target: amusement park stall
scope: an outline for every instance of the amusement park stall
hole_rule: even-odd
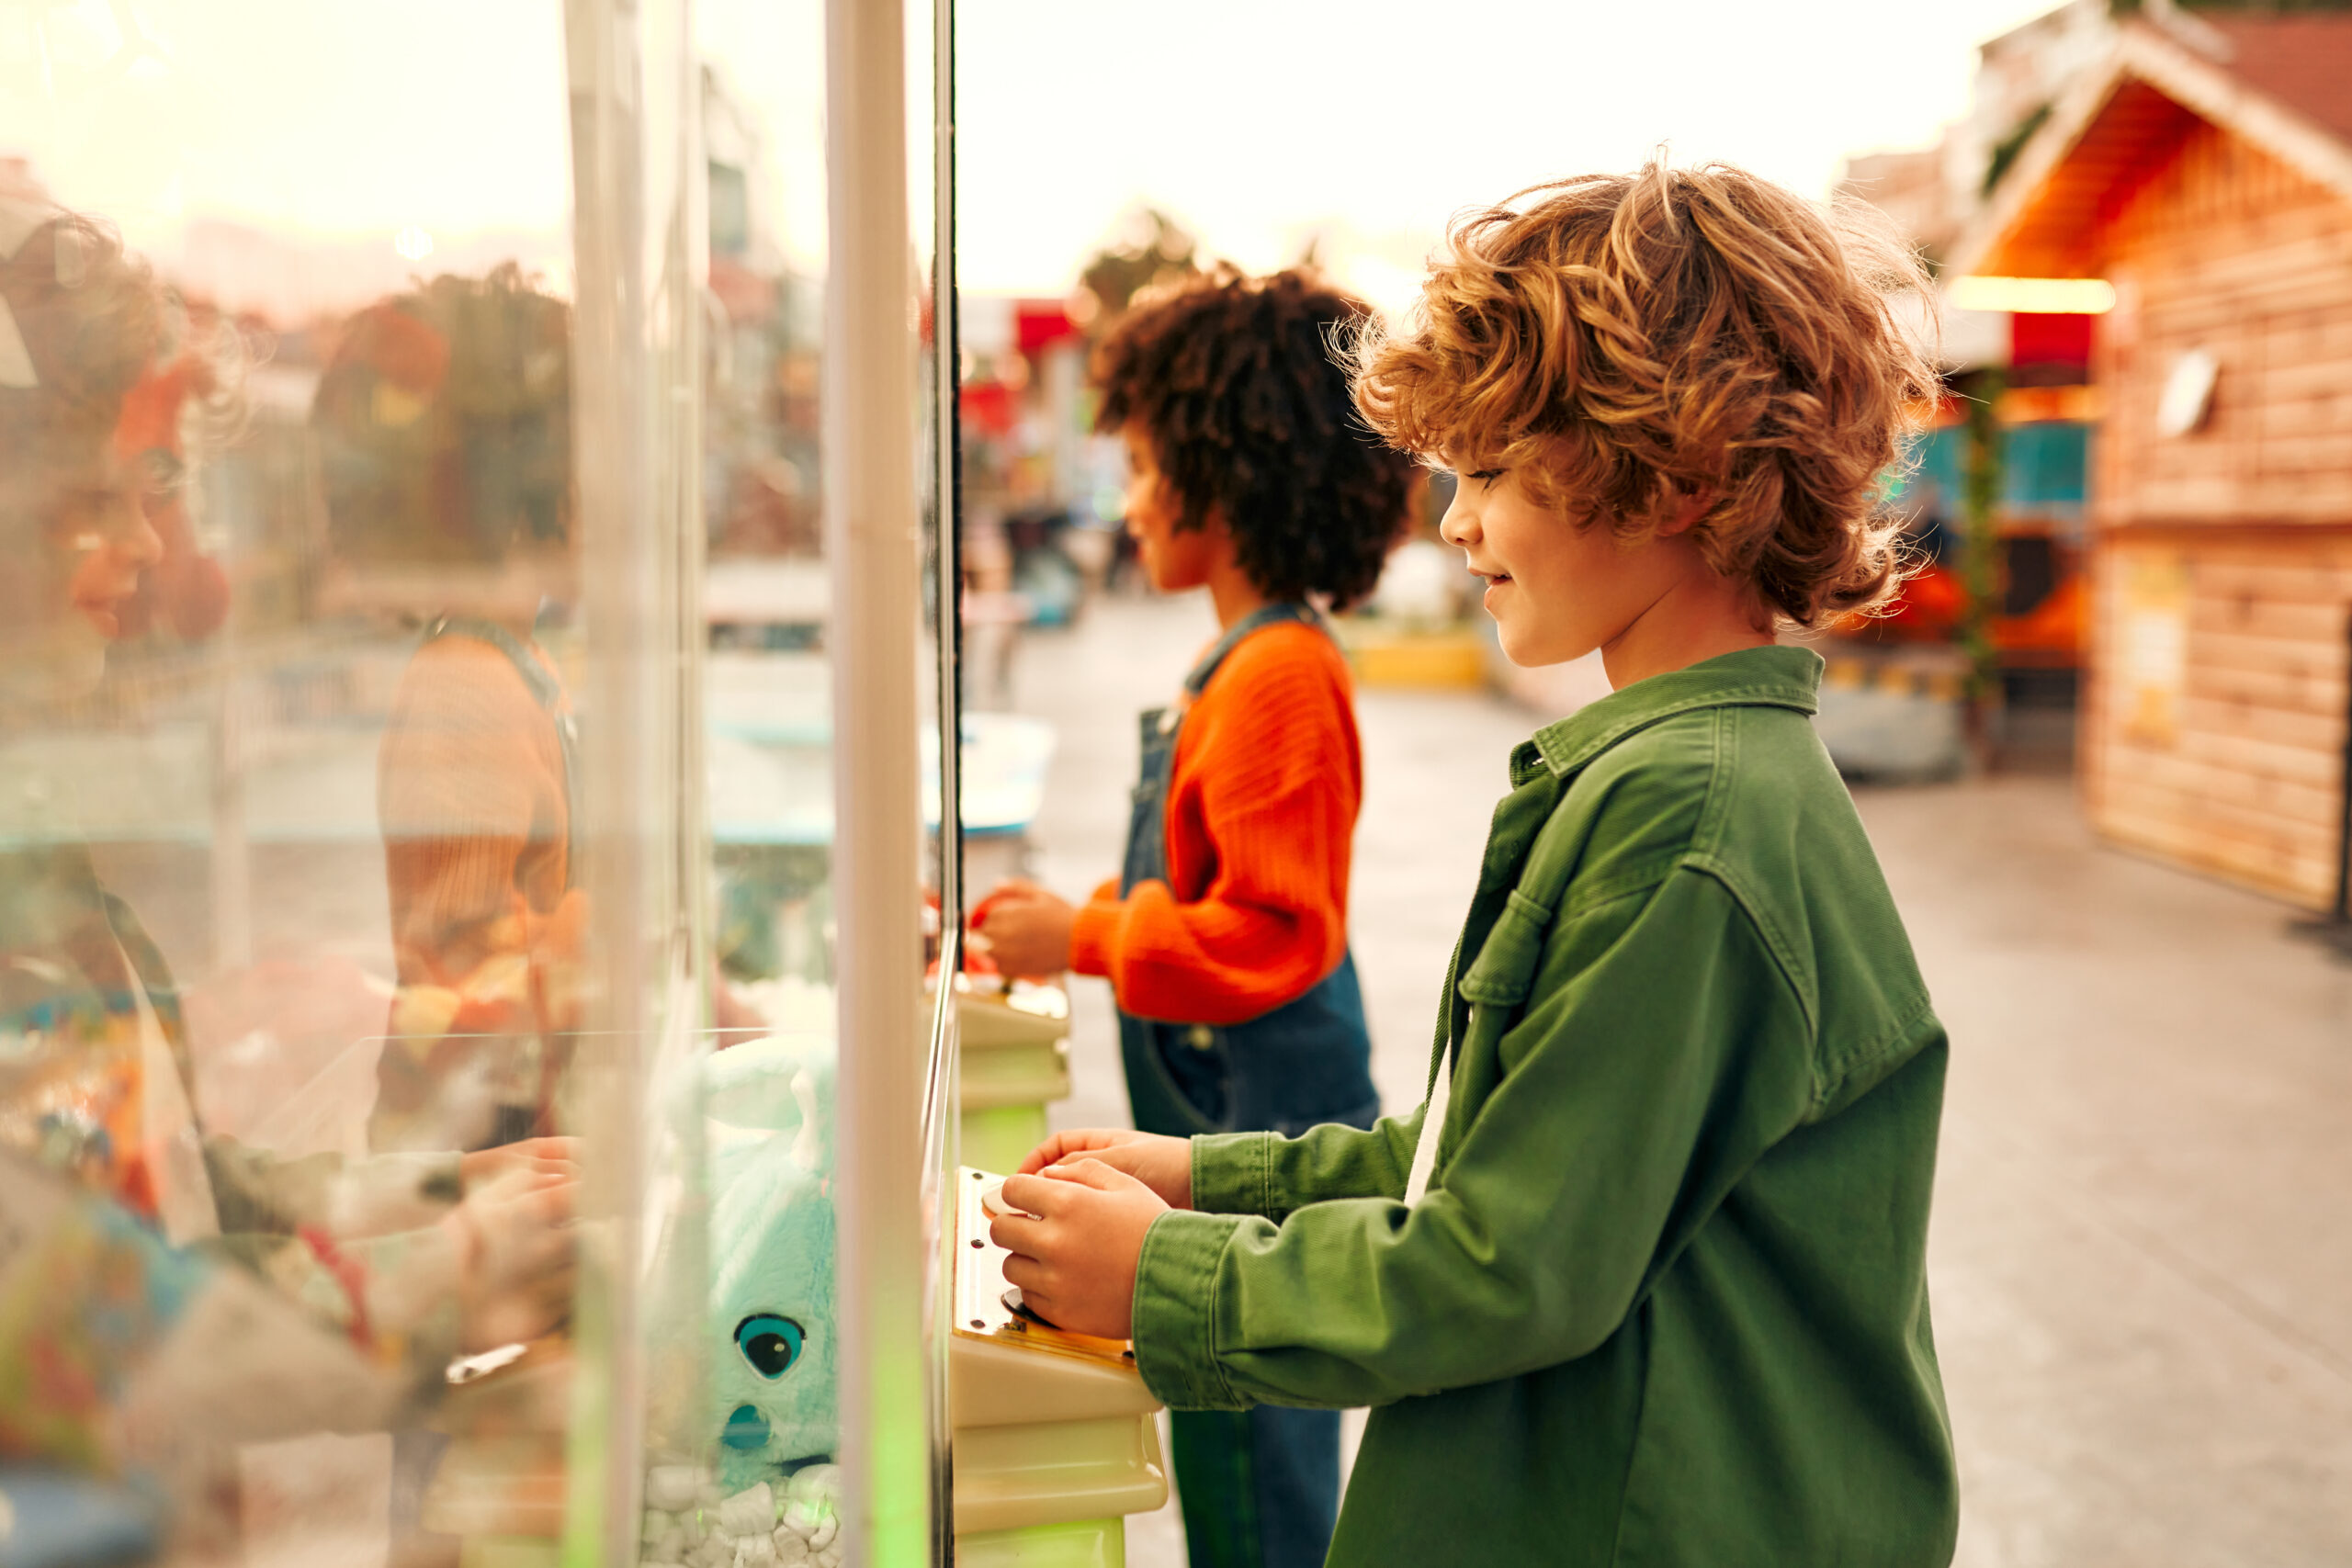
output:
[[[2344,908],[2347,883],[2346,626],[2352,609],[2352,466],[2339,401],[2352,348],[2352,128],[2341,83],[2352,61],[2352,19],[2336,14],[2189,16],[2154,8],[2121,26],[2105,59],[2069,87],[2021,143],[2013,171],[1955,257],[1955,272],[2109,281],[2115,308],[2102,319],[2093,376],[2105,412],[2091,491],[2091,675],[2081,735],[2086,799],[2094,822],[2109,837],[2308,906]]]

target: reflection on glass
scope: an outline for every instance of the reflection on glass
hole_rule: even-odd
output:
[[[190,547],[187,432],[224,414],[237,341],[163,288],[106,226],[20,190],[0,205],[0,529],[6,529],[6,840],[0,851],[0,1159],[6,1159],[0,1311],[0,1457],[64,1464],[93,1489],[95,1528],[198,1544],[232,1538],[254,1440],[387,1427],[401,1407],[435,1397],[454,1358],[537,1337],[562,1320],[569,1289],[571,1146],[557,1140],[470,1159],[456,1143],[424,1143],[417,1154],[373,1156],[323,1131],[338,1094],[334,1074],[292,1077],[307,1005],[333,1013],[339,969],[289,963],[265,990],[250,966],[219,966],[189,992],[140,907],[183,905],[187,855],[170,840],[193,780],[169,767],[173,729],[217,716],[226,572]],[[232,1041],[218,1032],[229,1018],[253,1025]]]
[[[0,267],[0,1490],[18,1519],[65,1531],[70,1560],[456,1562],[470,1539],[552,1541],[561,1527],[578,1174],[565,1055],[575,1009],[580,886],[560,640],[534,630],[541,608],[575,601],[568,268],[561,263],[563,56],[556,10],[499,22],[496,103],[461,92],[431,127],[384,107],[476,70],[418,17],[356,41],[280,9],[157,3],[135,20],[121,7],[61,4],[1,24]],[[438,196],[409,177],[422,143],[457,129],[483,157]],[[295,51],[279,96],[251,93],[255,65]],[[514,136],[508,108],[536,103],[547,132]],[[32,28],[42,70],[21,72],[19,26]]]
[[[74,1510],[85,1554],[251,1562],[548,1561],[579,1544],[653,1564],[838,1563],[845,1553],[837,1204],[832,626],[818,446],[826,246],[820,6],[707,0],[688,61],[663,5],[480,7],[436,0],[366,18],[311,6],[78,0],[0,21],[0,1495]],[[952,640],[952,604],[933,601],[927,636]],[[681,239],[673,216],[707,210],[708,233]],[[601,1181],[638,1208],[588,1201]]]
[[[542,617],[560,620],[578,592],[571,505],[569,310],[507,266],[479,279],[448,276],[363,310],[343,324],[311,408],[336,595],[347,605],[405,615],[422,624],[421,643],[393,691],[379,751],[377,794],[397,979],[368,1132],[376,1149],[487,1148],[551,1131],[563,1032],[575,1022],[582,900],[572,872],[577,761],[571,705],[557,660],[538,638]]]
[[[719,4],[698,7],[702,128],[709,199],[702,471],[708,560],[699,593],[707,642],[701,674],[715,892],[713,1011],[719,1051],[701,1064],[709,1213],[707,1283],[694,1322],[704,1382],[694,1415],[653,1453],[646,1482],[646,1563],[684,1563],[736,1551],[765,1562],[837,1564],[852,1545],[843,1536],[834,1191],[835,965],[831,886],[833,828],[829,583],[820,529],[820,412],[823,234],[806,217],[823,210],[818,90],[824,41],[819,7]]]

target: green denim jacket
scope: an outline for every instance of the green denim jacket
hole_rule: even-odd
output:
[[[1453,1092],[1427,1196],[1409,1209],[1401,1200],[1423,1115],[1287,1138],[1259,1132],[1193,1140],[1193,1210],[1158,1219],[1141,1254],[1132,1322],[1138,1363],[1152,1391],[1175,1408],[1374,1405],[1341,1511],[1331,1562],[1929,1568],[1950,1561],[1957,1521],[1953,1458],[1928,1319],[1923,1260],[1947,1045],[1860,818],[1809,724],[1822,663],[1810,650],[1778,646],[1736,653],[1633,684],[1518,747],[1445,994],[1437,1049],[1456,1044]]]

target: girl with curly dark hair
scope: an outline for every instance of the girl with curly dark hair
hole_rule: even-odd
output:
[[[1272,1130],[1292,1134],[1322,1122],[1370,1126],[1377,1112],[1362,1001],[1344,930],[1351,841],[1361,794],[1361,761],[1347,668],[1314,601],[1344,607],[1369,593],[1407,519],[1415,477],[1410,459],[1377,442],[1353,408],[1334,346],[1367,320],[1363,303],[1301,271],[1250,279],[1227,269],[1132,310],[1098,349],[1099,428],[1123,436],[1130,457],[1125,524],[1156,589],[1209,591],[1224,632],[1186,678],[1177,704],[1142,716],[1142,764],[1123,875],[1079,908],[1027,884],[1008,884],[989,899],[980,930],[1009,973],[1103,975],[1114,986],[1132,1111],[1138,1129],[1170,1134]],[[1175,1414],[1174,1461],[1193,1564],[1320,1564],[1329,1540],[1339,1497],[1339,1413],[1261,1406],[1248,1410]]]

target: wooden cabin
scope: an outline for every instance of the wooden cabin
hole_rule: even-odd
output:
[[[2309,907],[2325,908],[2342,897],[2352,639],[2352,15],[2185,16],[2160,8],[2123,25],[2105,64],[2077,79],[2021,151],[1954,254],[1954,275],[2108,279],[2116,302],[2099,323],[2092,371],[2104,410],[2091,471],[2092,626],[2078,750],[2086,810],[2103,836]]]

